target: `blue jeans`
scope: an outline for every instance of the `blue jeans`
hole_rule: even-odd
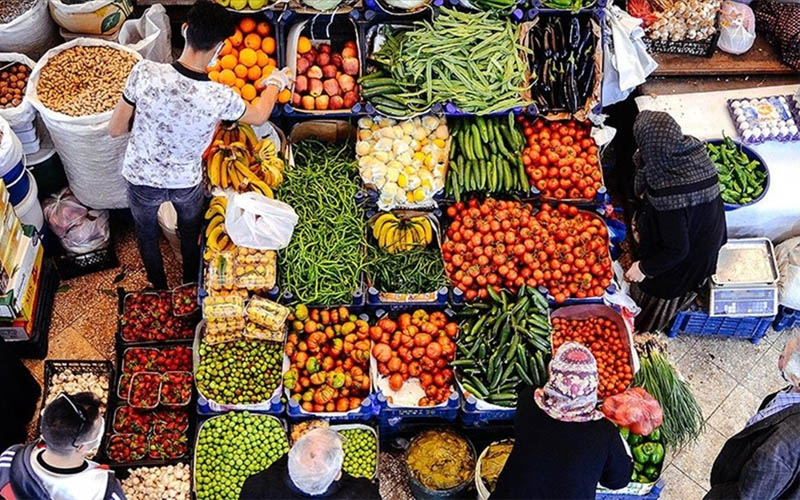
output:
[[[139,249],[148,279],[155,289],[168,289],[158,237],[159,231],[157,216],[160,205],[165,202],[171,201],[177,213],[181,252],[183,263],[183,283],[196,282],[199,265],[200,252],[199,239],[202,222],[202,211],[204,203],[204,190],[201,183],[194,187],[182,189],[167,189],[136,185],[127,182],[127,189],[129,204],[134,221]]]

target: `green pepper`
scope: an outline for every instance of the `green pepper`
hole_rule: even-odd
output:
[[[644,464],[649,461],[649,453],[645,450],[645,446],[650,443],[645,443],[634,447],[632,450],[632,454],[635,461]]]
[[[643,474],[639,474],[638,477],[637,482],[640,483],[648,483],[651,481]]]
[[[665,451],[663,445],[659,443],[646,443],[649,444],[654,445],[651,453],[650,454],[649,462],[655,465],[659,465],[663,462]]]
[[[630,430],[629,429],[625,427],[622,427],[618,429],[623,438],[627,440],[630,434]]]
[[[647,477],[649,481],[647,482],[653,482],[657,480],[659,476],[659,471],[657,466],[651,465],[647,465],[643,471],[643,475]]]
[[[649,441],[655,442],[659,442],[661,437],[661,433],[660,428],[657,428],[649,435],[647,437]]]
[[[637,479],[638,475],[636,470],[633,470],[632,472],[630,481],[635,482]]]
[[[641,463],[634,461],[633,464],[633,468],[636,473],[637,471],[637,473],[642,471],[644,467],[645,466]]]
[[[632,446],[636,446],[642,443],[643,439],[642,436],[632,433],[631,432],[628,438],[628,443]]]

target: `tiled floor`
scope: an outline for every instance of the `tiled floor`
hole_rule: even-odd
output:
[[[706,430],[694,446],[668,455],[669,464],[664,473],[666,484],[662,499],[692,500],[701,498],[709,486],[709,476],[713,461],[727,438],[739,431],[754,413],[763,397],[785,385],[777,370],[777,360],[783,345],[783,335],[772,332],[756,346],[747,341],[684,337],[667,340],[670,359],[690,383],[706,417]],[[117,253],[125,273],[119,268],[64,282],[57,296],[50,335],[49,359],[114,359],[114,338],[116,327],[116,288],[140,289],[146,282],[132,231],[126,229],[117,239]],[[161,247],[170,284],[176,284],[180,276],[180,267],[165,242]],[[26,364],[41,382],[43,375],[43,360],[27,360]]]

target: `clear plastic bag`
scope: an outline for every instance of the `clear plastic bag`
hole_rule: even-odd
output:
[[[719,20],[720,30],[720,36],[718,42],[718,47],[724,51],[733,54],[741,54],[746,52],[752,47],[756,37],[755,32],[755,18],[753,12],[750,7],[741,3],[730,1],[726,1],[722,3]]]
[[[106,247],[110,240],[110,231],[108,210],[91,210],[81,204],[67,187],[45,201],[43,212],[48,225],[59,238],[64,248],[69,254],[78,255],[85,254]]]
[[[225,225],[227,233],[236,246],[264,250],[278,250],[286,247],[291,239],[298,217],[291,206],[278,200],[270,199],[255,193],[246,193],[230,196],[226,212]]]
[[[778,244],[775,248],[776,259],[780,277],[778,285],[779,291],[779,302],[780,304],[793,309],[800,309],[800,237],[795,237]]]

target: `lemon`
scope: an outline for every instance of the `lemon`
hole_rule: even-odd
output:
[[[438,139],[434,139],[433,143],[438,147],[440,148],[444,148],[446,143],[444,143],[446,142],[442,139],[436,138]]]
[[[422,202],[425,198],[425,193],[423,189],[421,188],[417,188],[413,193],[413,201],[420,202]]]
[[[406,174],[402,173],[398,175],[397,181],[397,185],[401,188],[405,188],[407,184],[407,179]]]

